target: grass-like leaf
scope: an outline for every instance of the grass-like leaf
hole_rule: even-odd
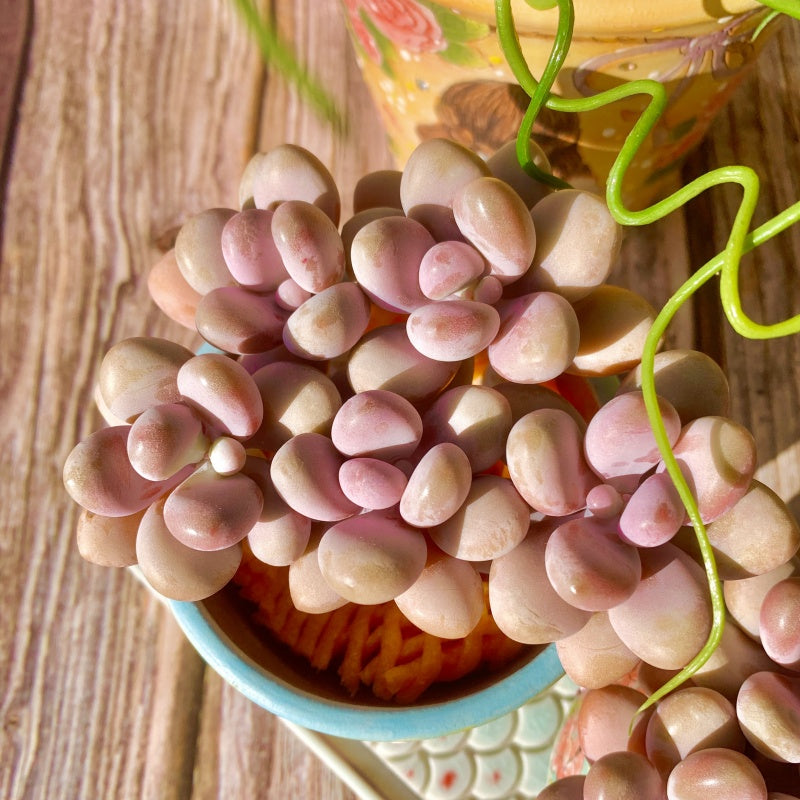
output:
[[[296,58],[290,46],[281,41],[270,22],[262,17],[254,0],[233,0],[233,3],[260,50],[264,62],[271,68],[280,73],[307,103],[341,135],[347,134],[348,126],[346,117],[339,109],[337,102],[314,76]]]

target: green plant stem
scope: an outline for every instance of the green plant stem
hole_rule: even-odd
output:
[[[622,186],[626,172],[642,145],[661,117],[668,101],[663,84],[650,80],[636,80],[586,98],[564,99],[549,94],[555,78],[554,65],[560,68],[570,43],[574,13],[572,0],[557,0],[560,21],[550,60],[545,68],[541,83],[532,75],[525,61],[515,29],[509,0],[496,0],[497,27],[505,57],[520,86],[532,99],[524,121],[526,143],[536,114],[544,106],[556,111],[570,113],[592,110],[638,95],[650,96],[649,102],[627,137],[610,171],[606,187],[607,204],[611,213],[620,224],[634,226],[650,224],[665,217],[705,191],[722,184],[733,183],[742,186],[742,197],[724,250],[691,276],[666,303],[648,333],[641,362],[642,390],[649,420],[664,464],[681,498],[697,538],[708,582],[712,608],[712,626],[707,642],[682,671],[649,697],[639,710],[643,711],[689,678],[708,661],[721,640],[725,622],[725,608],[721,585],[711,545],[694,496],[674,456],[661,415],[655,390],[654,359],[660,341],[678,309],[713,275],[720,274],[720,299],[728,321],[737,333],[750,339],[770,339],[800,332],[800,314],[783,321],[766,325],[754,322],[743,310],[739,290],[739,265],[743,254],[800,220],[800,201],[749,234],[759,192],[759,178],[752,169],[743,166],[723,167],[700,176],[664,199],[642,210],[633,211],[626,208],[622,199]],[[800,17],[800,4],[795,0],[763,0],[774,10]]]

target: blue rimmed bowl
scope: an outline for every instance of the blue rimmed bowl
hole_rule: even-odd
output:
[[[478,726],[514,710],[549,687],[564,674],[553,645],[543,648],[529,647],[503,670],[432,686],[415,704],[404,706],[386,703],[360,694],[351,699],[339,685],[336,673],[317,672],[308,662],[269,642],[265,634],[250,623],[233,590],[224,590],[205,601],[196,603],[169,601],[169,605],[178,623],[197,652],[228,683],[258,705],[286,720],[314,731],[350,739],[377,741],[431,738]]]

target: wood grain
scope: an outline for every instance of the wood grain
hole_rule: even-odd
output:
[[[239,173],[252,150],[291,140],[314,150],[348,191],[361,173],[391,165],[376,113],[362,84],[334,0],[277,0],[270,6],[282,33],[348,109],[353,124],[349,138],[338,138],[275,76],[267,73],[228,1],[125,4],[106,0],[39,0],[35,4],[0,0],[0,347],[0,798],[308,798],[350,800],[355,796],[272,716],[243,698],[203,665],[165,609],[126,573],[92,567],[78,557],[73,534],[77,513],[61,486],[61,466],[74,444],[100,424],[91,400],[100,359],[111,344],[133,334],[169,335],[191,345],[193,336],[164,320],[147,298],[145,274],[187,215],[208,206],[234,204]],[[669,334],[671,344],[699,344],[720,358],[731,376],[735,418],[753,429],[770,483],[800,511],[800,357],[798,340],[746,343],[729,331],[709,291]],[[763,219],[800,197],[800,90],[797,85],[800,26],[787,25],[688,170],[726,163],[751,163],[765,179],[759,213]],[[734,210],[735,192],[700,201],[690,216],[676,215],[647,231],[630,232],[617,278],[659,304],[695,268],[722,246]],[[778,319],[800,311],[800,231],[792,231],[751,257],[742,276],[747,308],[757,318]]]
[[[7,185],[6,176],[12,148],[12,134],[16,129],[16,116],[30,41],[32,6],[29,2],[15,2],[15,0],[1,0],[0,5],[0,73],[3,77],[0,87],[0,155],[0,185],[4,190]]]
[[[1,797],[190,797],[209,783],[214,762],[196,761],[205,683],[215,683],[165,610],[126,574],[94,569],[77,557],[73,532],[77,513],[61,488],[60,467],[74,443],[99,425],[91,400],[99,359],[112,343],[133,334],[171,334],[190,343],[194,338],[163,321],[146,296],[145,275],[170,233],[189,214],[207,206],[234,203],[240,171],[252,150],[264,85],[261,61],[228,3],[117,4],[51,3],[36,6],[29,47],[26,30],[2,31],[3,63],[22,76],[18,105],[3,97],[4,163],[9,163],[4,188],[1,323],[3,348],[0,394],[3,400],[0,595],[3,674],[0,791]],[[298,782],[289,769],[271,778],[274,762],[247,748],[247,758],[235,758],[255,785],[274,784],[274,797],[288,797],[283,780]],[[265,712],[248,708],[258,738],[295,755],[294,739]],[[334,781],[311,755],[301,754],[294,766],[312,781]],[[224,751],[239,720],[229,718],[211,731]],[[224,759],[217,783],[226,794],[237,771]]]

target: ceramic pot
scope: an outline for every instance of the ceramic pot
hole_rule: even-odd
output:
[[[371,741],[391,741],[437,737],[477,726],[515,710],[550,686],[564,674],[554,646],[527,648],[503,670],[432,687],[416,703],[403,707],[360,696],[349,698],[336,680],[336,675],[316,672],[304,659],[288,658],[285,651],[270,644],[259,631],[249,624],[232,590],[224,590],[207,600],[197,603],[168,601],[175,618],[198,653],[231,685],[257,704],[284,719],[311,730],[344,738]]]
[[[761,27],[770,10],[753,0],[676,0],[664,4],[638,0],[575,0],[575,30],[569,54],[553,90],[562,97],[585,97],[636,78],[653,78],[666,85],[669,105],[627,174],[624,197],[632,207],[641,207],[673,187],[682,160],[699,143],[714,118],[739,85],[779,23],[778,18]],[[486,156],[515,136],[528,101],[506,64],[495,30],[494,2],[484,0],[343,0],[343,7],[363,75],[381,113],[391,148],[400,167],[420,140],[440,136],[457,140]],[[604,108],[575,115],[543,110],[536,123],[535,134],[551,160],[554,172],[577,186],[602,191],[609,170],[626,137],[645,104],[645,98],[634,97]],[[533,76],[539,76],[550,52],[557,23],[557,10],[537,11],[521,0],[511,5],[522,48]]]

